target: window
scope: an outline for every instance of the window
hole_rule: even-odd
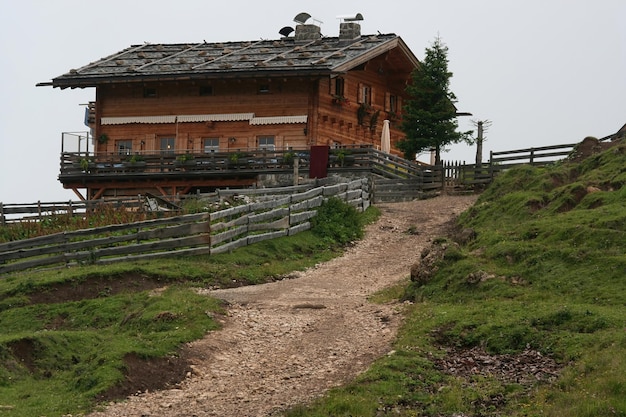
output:
[[[207,138],[203,139],[203,145],[204,153],[209,153],[218,152],[219,150],[219,138]]]
[[[372,90],[371,86],[364,84],[360,84],[359,87],[359,103],[371,106],[372,102]]]
[[[386,93],[385,102],[385,111],[389,112],[390,113],[398,114],[400,111],[400,98],[396,95],[390,93]]]
[[[161,153],[166,154],[173,154],[175,150],[175,138],[173,137],[163,137],[161,138],[160,139],[160,149]]]
[[[157,97],[157,92],[156,88],[151,88],[144,88],[143,91],[143,97],[146,98],[153,98]]]
[[[344,97],[344,93],[345,81],[342,77],[338,77],[336,78],[335,79],[335,84],[334,95],[340,97]]]
[[[202,96],[212,96],[213,94],[213,87],[209,85],[204,85],[206,86],[200,86],[199,91],[199,95]]]
[[[132,140],[119,140],[115,142],[115,144],[116,150],[118,155],[130,155],[132,152]]]
[[[275,143],[274,136],[259,136],[258,139],[258,148],[262,150],[266,150],[273,151],[275,150]]]

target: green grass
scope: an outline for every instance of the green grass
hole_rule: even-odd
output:
[[[449,239],[435,239],[435,243],[449,246],[434,278],[425,284],[409,283],[401,296],[396,288],[371,298],[383,302],[395,297],[413,301],[394,347],[394,353],[378,360],[372,367],[349,385],[332,390],[327,396],[310,404],[292,408],[286,416],[505,416],[626,416],[626,145],[622,144],[577,164],[564,163],[542,168],[524,166],[504,172],[459,219],[460,227],[475,229],[476,238],[463,246],[457,246]],[[479,347],[492,355],[517,354],[529,348],[557,361],[562,368],[557,381],[537,383],[530,387],[500,381],[494,377],[455,377],[436,368],[437,359],[446,354],[444,348],[467,349]]]
[[[292,271],[304,269],[337,256],[341,253],[344,242],[327,235],[325,231],[315,228],[295,236],[266,241],[225,254],[98,266],[89,266],[13,274],[0,279],[0,415],[13,417],[78,415],[89,412],[97,403],[98,397],[124,379],[124,358],[130,354],[143,358],[156,358],[175,355],[184,343],[201,338],[207,332],[219,328],[218,324],[212,317],[223,310],[219,300],[196,294],[196,287],[225,287],[256,284],[275,280]],[[342,211],[341,236],[357,237],[366,223],[374,220],[380,214],[374,207],[360,214],[331,199],[320,211],[320,219],[329,218],[336,220],[330,206]],[[78,296],[90,286],[97,288],[88,296]],[[34,303],[30,300],[47,295],[47,301]]]
[[[124,354],[134,352],[146,357],[157,357],[172,353],[183,343],[199,338],[208,331],[216,329],[217,325],[206,312],[218,312],[220,307],[216,300],[200,296],[188,288],[173,286],[160,295],[150,295],[145,291],[71,302],[30,305],[7,309],[0,313],[2,328],[0,347],[4,365],[0,370],[0,396],[3,405],[13,405],[13,410],[3,411],[4,415],[59,415],[86,411],[94,397],[122,379]]]

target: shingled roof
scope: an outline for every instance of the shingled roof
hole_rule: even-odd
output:
[[[140,82],[154,80],[208,79],[214,78],[325,75],[344,72],[356,67],[381,54],[398,47],[409,62],[416,67],[419,62],[400,37],[394,34],[362,35],[350,41],[336,37],[321,37],[311,40],[297,40],[291,36],[276,40],[266,40],[233,42],[174,44],[150,44],[134,45],[114,54],[54,78],[51,82],[40,83],[39,86],[50,86],[62,88],[77,88],[92,87],[102,84],[120,82]]]

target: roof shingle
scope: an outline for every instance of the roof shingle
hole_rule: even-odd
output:
[[[89,87],[116,81],[139,81],[148,79],[179,78],[186,77],[211,78],[246,74],[260,76],[276,73],[298,75],[306,73],[325,73],[342,72],[363,63],[366,58],[370,58],[403,43],[397,35],[393,34],[366,35],[349,41],[333,37],[324,37],[309,41],[296,41],[292,36],[276,40],[182,44],[150,44],[134,45],[114,54],[69,72],[53,79],[51,83],[40,83],[62,88],[73,87]],[[418,60],[405,48],[415,62]]]

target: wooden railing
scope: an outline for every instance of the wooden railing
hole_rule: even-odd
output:
[[[65,265],[96,264],[179,255],[213,254],[225,252],[260,241],[294,234],[310,228],[310,219],[316,215],[316,208],[327,198],[334,196],[343,200],[360,210],[366,209],[369,205],[368,181],[364,179],[345,183],[314,188],[304,192],[233,207],[225,210],[180,216],[66,232],[0,244],[0,274],[24,270],[31,268]]]
[[[520,164],[543,164],[550,163],[570,154],[575,144],[560,145],[495,152],[490,152],[490,161],[479,165],[456,162],[446,162],[440,166],[424,166],[377,150],[371,147],[357,147],[345,149],[345,157],[341,162],[335,153],[329,161],[329,173],[349,173],[376,174],[374,200],[381,201],[405,200],[411,197],[452,187],[471,189],[488,185],[499,172]],[[155,173],[166,175],[192,175],[217,174],[230,172],[271,173],[292,173],[292,157],[298,157],[300,170],[306,172],[309,166],[309,150],[287,150],[267,151],[251,150],[204,154],[183,153],[177,154],[144,153],[139,155],[139,164],[134,165],[128,160],[131,156],[109,155],[95,157],[87,152],[66,152],[62,153],[61,176],[151,175]],[[73,213],[82,215],[92,202],[70,202],[19,204],[0,204],[0,226],[10,221],[40,219],[51,214]],[[120,203],[140,208],[145,203],[143,195]],[[238,166],[231,161],[233,152],[245,156]],[[96,200],[93,204],[98,204],[103,200]],[[609,140],[610,136],[599,140]],[[114,204],[120,204],[119,198]]]
[[[39,201],[32,203],[6,203],[0,202],[0,226],[4,226],[11,222],[30,221],[37,221],[54,216],[84,216],[87,212],[92,211],[101,204],[108,204],[115,208],[122,208],[134,210],[140,210],[145,203],[144,196],[138,196],[136,197],[120,197],[113,199],[104,200],[72,201],[43,202]]]
[[[233,149],[228,152],[201,153],[184,150],[180,153],[142,152],[130,155],[108,154],[94,154],[87,152],[65,152],[61,153],[60,179],[68,179],[73,177],[88,178],[99,178],[103,176],[148,176],[152,175],[167,176],[208,175],[225,175],[244,172],[253,173],[278,173],[291,172],[296,158],[300,170],[307,173],[310,163],[310,149],[275,150],[251,149]],[[399,157],[381,152],[369,146],[356,146],[329,150],[328,172],[353,171],[369,171],[393,178],[408,178],[420,176],[420,169],[418,164]]]
[[[256,149],[252,150],[233,150],[229,152],[200,153],[186,152],[181,153],[141,152],[130,155],[108,154],[94,154],[83,152],[63,152],[61,156],[60,178],[75,176],[83,177],[109,175],[149,175],[154,174],[175,175],[204,172],[251,171],[279,171],[290,169],[297,156],[302,166],[308,166],[308,150],[287,150],[267,151]]]
[[[569,155],[577,144],[564,144],[562,145],[557,145],[541,147],[495,152],[490,152],[490,165],[496,165],[506,163],[507,165],[516,164],[529,164],[533,165],[540,164],[551,163],[564,157]]]

